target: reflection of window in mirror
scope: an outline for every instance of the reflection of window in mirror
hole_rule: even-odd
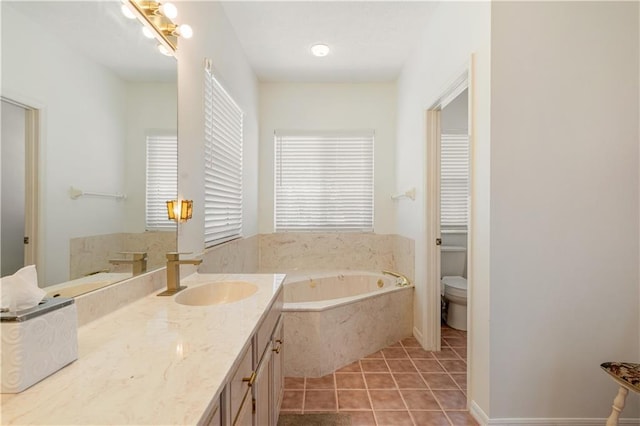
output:
[[[175,230],[176,223],[168,218],[166,204],[167,200],[177,199],[177,138],[176,134],[165,133],[148,135],[146,142],[146,159],[147,163],[146,172],[146,231],[169,230]]]

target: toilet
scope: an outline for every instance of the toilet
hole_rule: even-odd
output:
[[[452,328],[465,331],[467,330],[467,281],[464,276],[466,267],[466,247],[456,246],[442,246],[442,250],[441,257],[442,261],[441,270],[443,276],[441,280],[441,293],[448,305],[446,323]]]

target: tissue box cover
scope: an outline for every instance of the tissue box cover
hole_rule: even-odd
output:
[[[73,299],[47,299],[38,306],[24,311],[9,313],[2,313],[0,328],[1,343],[0,347],[1,393],[19,393],[77,359],[78,350],[77,335],[77,319],[76,306]]]

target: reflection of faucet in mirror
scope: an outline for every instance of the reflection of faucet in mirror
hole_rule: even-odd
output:
[[[183,253],[171,252],[166,254],[167,264],[166,268],[167,272],[167,290],[157,295],[160,296],[170,296],[186,288],[186,286],[180,286],[180,264],[186,264],[199,265],[202,263],[202,259],[180,259],[180,254],[191,254],[189,253]]]
[[[127,255],[131,254],[133,259],[110,259],[109,263],[113,265],[128,264],[132,264],[132,272],[134,276],[146,272],[147,268],[147,252],[120,252],[120,254]]]

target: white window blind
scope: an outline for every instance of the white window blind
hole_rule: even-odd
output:
[[[242,226],[242,152],[243,130],[243,114],[241,110],[209,70],[205,70],[205,180],[204,184],[205,192],[204,210],[205,218],[205,246],[210,247],[240,237]]]
[[[321,133],[311,134],[276,132],[275,139],[275,231],[325,231],[330,230],[353,231],[373,231],[374,139],[373,132],[362,132],[358,134],[339,134]]]
[[[175,134],[148,136],[146,142],[146,230],[176,230],[176,222],[169,220],[167,212],[166,201],[177,198],[177,179],[178,175],[177,152],[177,138]]]
[[[467,135],[453,134],[442,134],[441,139],[441,225],[447,227],[466,227],[468,219],[469,171],[469,141]]]

